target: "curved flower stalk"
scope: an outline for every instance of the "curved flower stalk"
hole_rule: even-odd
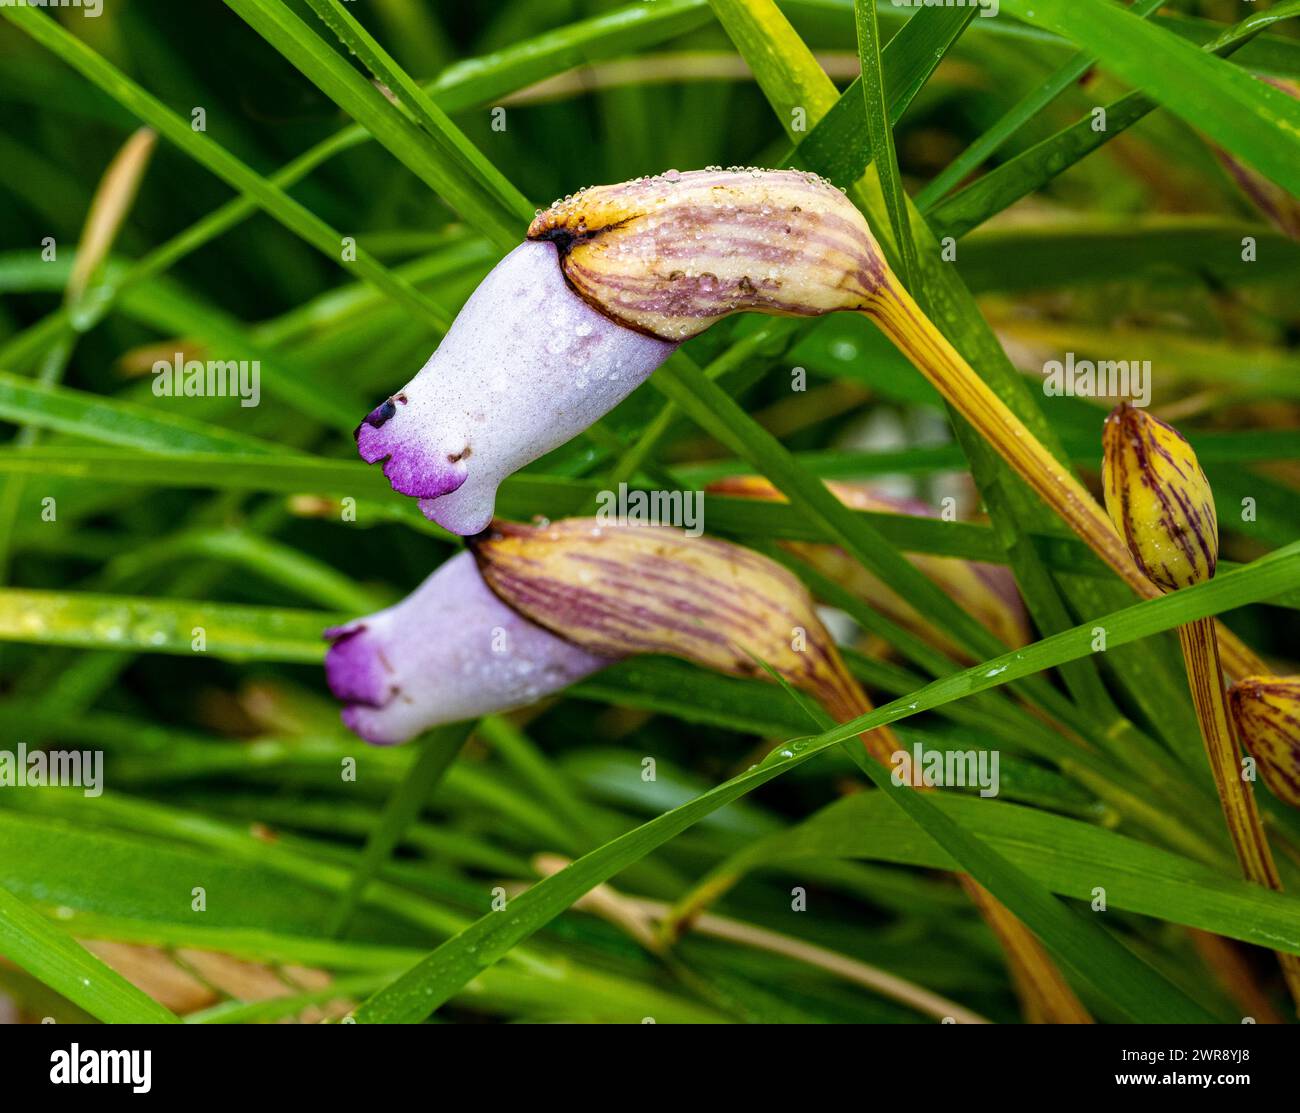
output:
[[[1139,566],[1161,590],[1167,592],[1209,581],[1216,571],[1219,539],[1212,490],[1189,444],[1174,428],[1142,411],[1125,404],[1110,413],[1104,429],[1103,481],[1106,505]],[[1203,617],[1178,628],[1193,702],[1224,817],[1244,878],[1279,892],[1282,884],[1260,818],[1251,785],[1242,776],[1237,745],[1230,722],[1214,622]],[[1292,996],[1300,1007],[1300,957],[1278,953]]]
[[[1216,145],[1214,151],[1217,158],[1242,191],[1262,214],[1280,231],[1292,239],[1300,241],[1300,202],[1290,193]],[[1258,78],[1294,98],[1300,99],[1300,84],[1294,81],[1260,76]]]
[[[512,253],[483,281],[428,364],[407,387],[376,408],[358,430],[359,451],[368,462],[386,460],[385,471],[396,490],[418,497],[426,515],[455,532],[470,535],[487,525],[499,480],[574,435],[620,401],[682,342],[727,315],[744,310],[809,317],[837,311],[861,312],[871,319],[1022,477],[1134,590],[1148,597],[1158,593],[1136,567],[1103,511],[1069,469],[1054,458],[937,330],[890,270],[862,214],[837,187],[800,171],[713,168],[585,189],[538,214],[528,231],[529,243]],[[1267,670],[1239,640],[1224,634],[1225,653],[1238,676]]]
[[[1229,689],[1229,702],[1238,735],[1248,752],[1256,759],[1266,784],[1279,799],[1294,807],[1300,807],[1300,676],[1278,677],[1263,676],[1243,678]]]
[[[595,655],[536,626],[506,605],[484,584],[471,554],[463,551],[444,563],[404,600],[387,609],[324,632],[331,643],[324,666],[331,691],[344,705],[343,722],[363,739],[380,745],[404,742],[431,727],[525,705],[561,689],[612,663],[611,657]]]
[[[956,558],[911,553],[908,559],[962,607],[1011,648],[1020,648],[1033,639],[1029,618],[1012,573],[1006,567]],[[782,542],[783,547],[893,621],[926,638],[951,656],[961,659],[969,657],[964,650],[924,618],[914,607],[837,546],[804,542]],[[894,498],[880,493],[868,484],[827,481],[827,486],[841,502],[857,510],[934,518],[935,510],[919,500]],[[760,476],[738,476],[716,481],[706,488],[712,494],[783,501],[784,496],[768,481]]]

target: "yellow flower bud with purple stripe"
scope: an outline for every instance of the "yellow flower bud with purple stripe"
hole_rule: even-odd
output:
[[[1300,807],[1300,677],[1251,676],[1240,680],[1229,689],[1229,703],[1239,739],[1256,761],[1265,782],[1278,798],[1295,807]]]
[[[1198,584],[1214,577],[1218,552],[1217,519],[1211,487],[1188,442],[1173,427],[1125,403],[1110,413],[1104,428],[1103,486],[1107,511],[1141,570],[1153,583],[1167,591]]]

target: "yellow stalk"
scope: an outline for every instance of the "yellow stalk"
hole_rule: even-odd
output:
[[[930,320],[892,274],[887,272],[877,299],[864,312],[1029,485],[1109,567],[1143,598],[1157,598],[1162,592],[1142,573],[1104,510],[1065,465],[1061,464],[967,363]],[[1270,672],[1266,665],[1230,631],[1220,626],[1219,635],[1229,670],[1236,676]]]
[[[1242,778],[1237,744],[1230,723],[1217,642],[1213,623],[1205,618],[1179,627],[1179,636],[1187,669],[1190,690],[1224,817],[1244,878],[1278,892],[1282,891],[1282,884],[1264,832],[1251,785]],[[1300,956],[1279,952],[1277,956],[1293,999],[1300,1011]]]

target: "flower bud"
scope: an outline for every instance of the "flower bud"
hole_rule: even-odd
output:
[[[326,678],[334,695],[345,703],[342,720],[354,732],[376,745],[401,743],[430,728],[524,705],[558,690],[612,663],[610,657],[593,655],[531,623],[502,602],[485,586],[471,554],[463,551],[443,564],[403,601],[378,613],[324,632],[332,644],[325,659]]]
[[[594,519],[572,519],[537,527],[501,523],[472,542],[485,581],[500,598],[536,623],[592,653],[610,656],[637,653],[670,654],[731,675],[766,677],[765,665],[795,687],[812,694],[831,710],[843,708],[857,690],[801,582],[779,564],[740,546],[665,527],[606,525]]]
[[[1278,798],[1294,807],[1300,807],[1300,677],[1253,676],[1242,679],[1229,689],[1229,703],[1239,739],[1256,761],[1266,784]]]
[[[955,558],[909,553],[908,560],[1007,645],[1019,648],[1033,639],[1027,613],[1012,573],[1005,567]],[[788,541],[784,547],[884,616],[922,636],[954,657],[964,658],[969,655],[941,631],[935,629],[915,608],[837,545]],[[881,493],[868,484],[828,482],[827,487],[846,505],[856,510],[934,518],[935,510],[919,500],[893,498]],[[770,482],[759,476],[740,476],[717,481],[709,485],[708,492],[728,496],[780,500],[784,498]]]
[[[385,461],[383,472],[397,492],[418,498],[425,516],[457,534],[468,535],[481,531],[491,521],[497,488],[504,478],[580,433],[629,395],[674,349],[674,345],[622,326],[591,307],[566,284],[552,243],[525,242],[497,265],[470,297],[432,357],[412,381],[370,413],[356,430],[357,449],[366,463]]]
[[[1218,541],[1217,519],[1211,488],[1188,442],[1171,426],[1125,403],[1108,415],[1104,431],[1103,483],[1106,509],[1141,570],[1153,583],[1167,591],[1200,583],[1213,577],[1217,565]]]
[[[676,342],[691,338],[728,314],[744,310],[802,317],[866,307],[886,278],[884,259],[864,217],[839,188],[814,175],[794,170],[708,169],[683,173],[674,171],[617,185],[592,187],[565,199],[537,216],[527,233],[530,239],[556,244],[566,280],[588,302],[612,318],[648,334]]]

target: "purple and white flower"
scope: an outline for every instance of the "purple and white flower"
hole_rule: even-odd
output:
[[[324,666],[332,693],[345,705],[341,716],[348,728],[374,744],[400,744],[432,727],[529,704],[609,665],[615,658],[595,655],[537,626],[499,600],[485,584],[470,553],[464,551],[444,563],[407,598],[390,608],[324,632],[331,643]]]

